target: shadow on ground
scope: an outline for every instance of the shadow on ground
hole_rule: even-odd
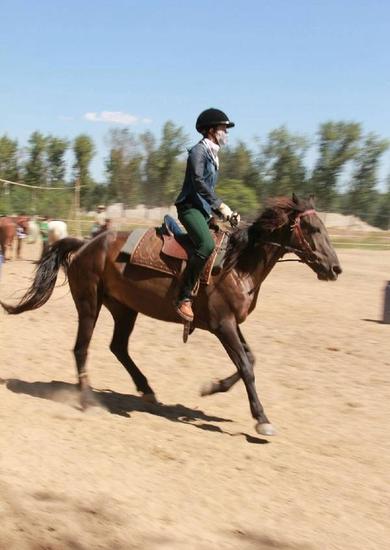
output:
[[[113,414],[129,417],[131,412],[142,412],[158,416],[173,422],[179,422],[206,431],[219,433],[231,436],[243,436],[249,444],[265,444],[269,441],[243,433],[231,433],[224,430],[219,426],[210,422],[231,423],[232,419],[209,415],[200,410],[187,407],[181,404],[171,405],[146,403],[141,397],[117,392],[108,389],[100,390],[92,389],[92,394],[95,401],[95,406],[101,406]],[[79,398],[80,394],[77,384],[71,384],[66,382],[53,380],[49,382],[30,382],[13,378],[11,379],[0,379],[0,383],[5,385],[10,391],[52,401],[64,403],[74,407],[80,409]]]

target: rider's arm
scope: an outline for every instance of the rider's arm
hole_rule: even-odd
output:
[[[211,207],[213,209],[218,209],[222,202],[214,192],[210,185],[208,185],[204,178],[205,166],[207,159],[207,153],[205,147],[200,145],[195,147],[190,151],[188,159],[191,169],[191,173],[195,190],[202,196]]]

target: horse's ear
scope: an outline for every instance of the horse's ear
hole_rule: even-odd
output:
[[[308,201],[310,206],[313,208],[315,207],[315,196],[314,194],[310,194],[309,197]]]
[[[296,194],[293,191],[292,195],[292,199],[293,203],[297,205],[298,203],[299,205],[299,200]]]

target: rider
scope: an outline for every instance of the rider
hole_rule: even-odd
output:
[[[98,234],[106,229],[108,220],[107,217],[106,209],[105,205],[101,204],[96,207],[96,210],[94,218],[94,224],[91,231],[91,235],[94,236]]]
[[[186,269],[183,275],[176,305],[176,310],[180,317],[187,321],[192,321],[194,317],[192,306],[192,292],[209,257],[215,248],[215,244],[210,232],[208,224],[212,216],[212,212],[216,212],[225,222],[235,213],[218,198],[214,191],[218,175],[219,163],[218,156],[219,148],[227,143],[228,129],[235,126],[223,111],[214,108],[210,108],[203,111],[198,117],[196,123],[196,130],[204,136],[196,145],[189,150],[186,171],[182,189],[175,203],[180,221],[186,230],[194,245],[194,252],[188,261]]]

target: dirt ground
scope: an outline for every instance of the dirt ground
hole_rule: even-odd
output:
[[[0,549],[14,550],[215,550],[223,549],[257,550],[383,550],[389,546],[390,462],[389,424],[390,416],[390,325],[381,324],[384,284],[390,277],[390,252],[345,250],[338,253],[345,273],[334,283],[321,283],[306,266],[293,263],[278,264],[264,284],[258,307],[242,328],[256,356],[257,387],[268,415],[279,433],[269,441],[256,435],[242,383],[227,393],[201,399],[198,392],[203,383],[230,374],[235,370],[214,336],[196,330],[185,346],[181,341],[181,327],[140,317],[131,341],[132,354],[164,405],[148,406],[140,400],[127,374],[108,349],[113,325],[107,310],[102,311],[95,331],[88,363],[91,380],[100,405],[83,414],[78,407],[72,350],[76,331],[76,312],[67,286],[57,286],[51,300],[41,309],[13,317],[0,313],[1,362],[0,367]],[[0,299],[13,302],[29,284],[38,250],[34,245],[24,247],[24,260],[4,264],[0,281]]]

